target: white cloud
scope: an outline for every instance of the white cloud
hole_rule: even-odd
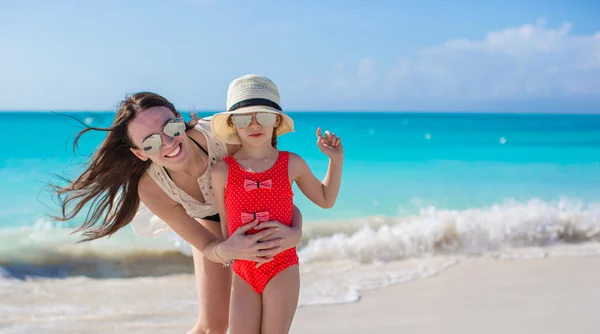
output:
[[[488,32],[484,40],[454,39],[437,46],[417,51],[411,55],[399,57],[393,65],[378,64],[372,57],[366,57],[351,65],[342,63],[335,64],[325,78],[327,96],[344,100],[361,99],[380,100],[426,99],[476,101],[519,99],[593,98],[600,97],[600,32],[592,35],[575,36],[571,34],[571,26],[568,22],[555,29],[547,28],[543,19],[533,24],[525,24],[520,27]]]

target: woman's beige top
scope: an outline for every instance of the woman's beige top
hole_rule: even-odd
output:
[[[218,213],[215,205],[210,176],[212,167],[216,162],[221,160],[227,156],[227,149],[226,144],[212,135],[209,122],[201,119],[194,128],[206,137],[209,162],[207,169],[197,180],[205,201],[204,203],[197,200],[185,192],[176,185],[167,174],[163,167],[152,163],[148,169],[147,172],[161,189],[174,201],[181,204],[190,217],[197,218],[202,218],[213,215]],[[168,225],[158,217],[153,214],[144,204],[140,202],[140,207],[133,221],[130,223],[135,233],[139,236],[156,236],[168,232],[170,229]]]

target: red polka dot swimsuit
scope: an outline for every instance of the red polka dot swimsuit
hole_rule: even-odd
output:
[[[228,176],[225,193],[225,206],[229,236],[240,227],[257,219],[263,221],[276,220],[285,225],[291,226],[293,213],[293,193],[289,178],[288,168],[289,152],[281,150],[275,163],[269,170],[255,173],[244,170],[238,163],[232,155],[223,159],[228,166]],[[252,286],[257,293],[261,294],[269,281],[283,270],[299,263],[295,247],[277,254],[272,261],[255,268],[257,262],[244,260],[236,260],[232,266],[233,271]],[[247,234],[253,234],[259,232],[252,228]]]

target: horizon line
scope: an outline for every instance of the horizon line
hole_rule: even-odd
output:
[[[600,115],[600,111],[505,111],[495,110],[491,111],[465,110],[356,110],[336,110],[338,109],[322,110],[310,109],[308,110],[287,110],[286,113],[395,113],[416,114],[420,113],[429,114],[513,114],[541,114],[564,115]],[[102,113],[113,114],[117,112],[116,110],[84,109],[80,110],[74,109],[50,110],[20,109],[12,110],[0,109],[0,114],[3,113]],[[181,113],[214,113],[224,112],[221,110],[197,110],[191,111],[177,109]]]

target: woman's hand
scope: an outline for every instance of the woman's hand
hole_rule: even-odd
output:
[[[220,243],[218,249],[219,257],[229,260],[235,259],[254,261],[259,265],[271,261],[274,255],[282,251],[282,244],[284,240],[281,238],[274,238],[271,236],[279,231],[280,227],[273,227],[261,229],[257,234],[245,234],[251,229],[259,225],[259,220],[246,224],[237,229],[229,238]],[[269,241],[259,241],[268,237]],[[266,224],[264,221],[261,225]]]
[[[264,243],[268,243],[274,241],[280,241],[281,251],[283,251],[296,246],[300,241],[302,236],[302,232],[300,228],[296,228],[288,226],[283,224],[278,221],[273,220],[261,223],[254,229],[258,230],[273,229],[276,231],[258,240],[259,242]]]

